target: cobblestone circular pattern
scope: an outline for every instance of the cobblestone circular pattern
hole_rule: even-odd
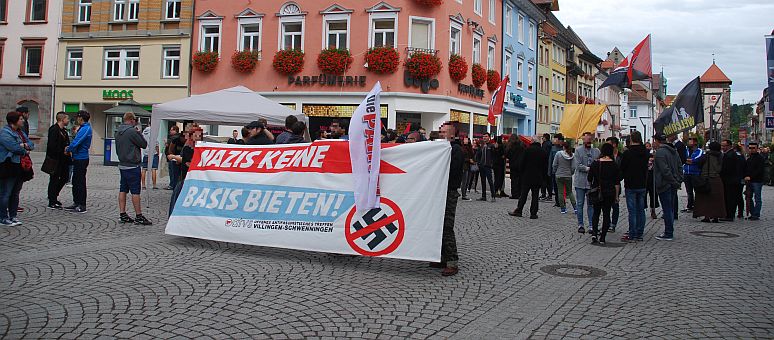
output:
[[[561,277],[572,278],[596,278],[605,276],[607,273],[603,270],[589,266],[577,265],[561,264],[559,265],[547,265],[540,268],[541,271],[548,274]]]
[[[618,248],[623,247],[627,245],[626,243],[618,242],[608,242],[604,245],[598,244],[593,244],[596,246],[608,248]]]
[[[691,234],[702,237],[723,238],[734,238],[739,237],[739,235],[731,233],[726,232],[714,231],[693,231],[689,233]]]

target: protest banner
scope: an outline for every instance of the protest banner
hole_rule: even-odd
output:
[[[348,141],[317,141],[305,144],[255,146],[197,143],[189,172],[166,228],[166,234],[228,242],[303,250],[439,262],[451,148],[448,142],[442,141],[382,146],[380,169],[380,207],[356,213],[354,193],[354,181]]]

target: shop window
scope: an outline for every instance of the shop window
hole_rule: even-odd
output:
[[[220,22],[216,23],[212,21],[203,22],[202,21],[200,28],[200,51],[213,52],[219,52],[220,42]]]
[[[166,0],[166,9],[165,18],[168,20],[179,20],[180,18],[181,8],[181,4],[182,0]]]
[[[239,51],[261,51],[261,20],[257,18],[240,18],[239,21],[240,36]]]
[[[180,66],[180,46],[176,46],[172,47],[163,47],[163,78],[179,78]]]
[[[28,125],[29,123],[29,131],[30,135],[36,134],[38,129],[39,117],[39,105],[35,101],[27,100],[19,103],[19,105],[27,108],[29,112]]]
[[[45,22],[47,19],[47,0],[28,0],[28,17],[27,15],[28,22]]]
[[[326,48],[348,49],[348,20],[341,21],[337,20],[335,21],[325,21],[326,39]]]
[[[79,0],[78,11],[78,22],[81,23],[88,23],[90,22],[92,6],[92,0]]]
[[[74,79],[80,79],[82,75],[83,53],[83,49],[69,49],[67,52],[67,78]]]
[[[137,78],[139,75],[139,69],[140,53],[139,49],[117,49],[113,50],[105,50],[105,67],[104,78]]]
[[[434,28],[433,30],[434,23],[432,19],[416,18],[411,18],[410,33],[410,41],[409,45],[411,48],[423,50],[430,50],[434,49]]]
[[[371,25],[372,35],[371,33],[372,41],[372,47],[377,47],[388,46],[392,47],[396,46],[396,28],[397,18],[379,18],[377,19],[372,19]]]

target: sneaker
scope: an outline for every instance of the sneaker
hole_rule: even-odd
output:
[[[567,212],[568,211],[564,208],[563,207],[560,211],[561,214],[566,214]]]
[[[577,214],[578,210],[576,209],[572,209],[574,210],[574,214]]]
[[[592,242],[590,243],[595,244],[597,244],[598,243],[597,236],[592,236]]]
[[[470,201],[473,200],[467,197],[462,197],[461,200],[464,201]]]
[[[120,216],[120,223],[134,223],[135,221],[129,215],[125,213],[121,213]]]
[[[638,238],[634,239],[636,242],[642,242],[645,240],[641,237],[636,237]]]
[[[673,237],[667,237],[666,235],[662,234],[660,235],[655,237],[656,239],[661,240],[668,241],[672,241],[673,239]]]
[[[60,205],[62,204],[54,203],[49,203],[47,207],[48,209],[57,210],[61,210],[64,208]]]
[[[136,225],[152,225],[152,222],[140,214],[141,215],[136,215],[134,223]]]
[[[8,220],[13,224],[10,226],[17,226],[22,225],[22,222],[16,218],[15,217]]]
[[[5,226],[10,227],[14,226],[12,222],[10,220],[6,219],[2,219],[1,221],[0,219],[0,226]]]
[[[630,238],[628,233],[624,233],[622,237],[619,239],[623,242],[627,242],[632,241],[634,240]]]
[[[24,212],[25,209],[22,207],[18,207],[17,210],[17,212]]]
[[[579,226],[578,231],[578,233],[585,234],[586,232],[585,228],[583,226]]]
[[[598,243],[599,245],[603,246],[607,243],[603,240],[599,240]]]
[[[615,227],[611,226],[608,231],[610,233],[615,233]]]
[[[171,186],[167,186],[163,189],[166,190],[172,190],[175,189]]]
[[[76,205],[72,205],[70,206],[64,207],[63,209],[68,211],[72,211],[77,210],[75,209],[79,207]]]
[[[82,214],[87,212],[87,210],[86,208],[82,206],[78,206],[72,211],[76,213]]]

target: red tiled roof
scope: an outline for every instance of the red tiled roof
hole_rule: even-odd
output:
[[[652,79],[652,87],[655,91],[656,90],[660,89],[661,83],[661,75],[659,74],[653,74]]]
[[[611,60],[606,60],[601,63],[600,66],[603,69],[611,69],[615,67],[614,62]]]
[[[714,62],[700,78],[700,83],[726,83],[731,84],[732,82],[718,66]]]
[[[534,4],[540,6],[540,5],[549,6],[549,8],[553,11],[558,11],[559,7],[558,0],[531,0]]]
[[[665,100],[665,104],[668,106],[670,106],[676,97],[676,95],[667,95]]]

